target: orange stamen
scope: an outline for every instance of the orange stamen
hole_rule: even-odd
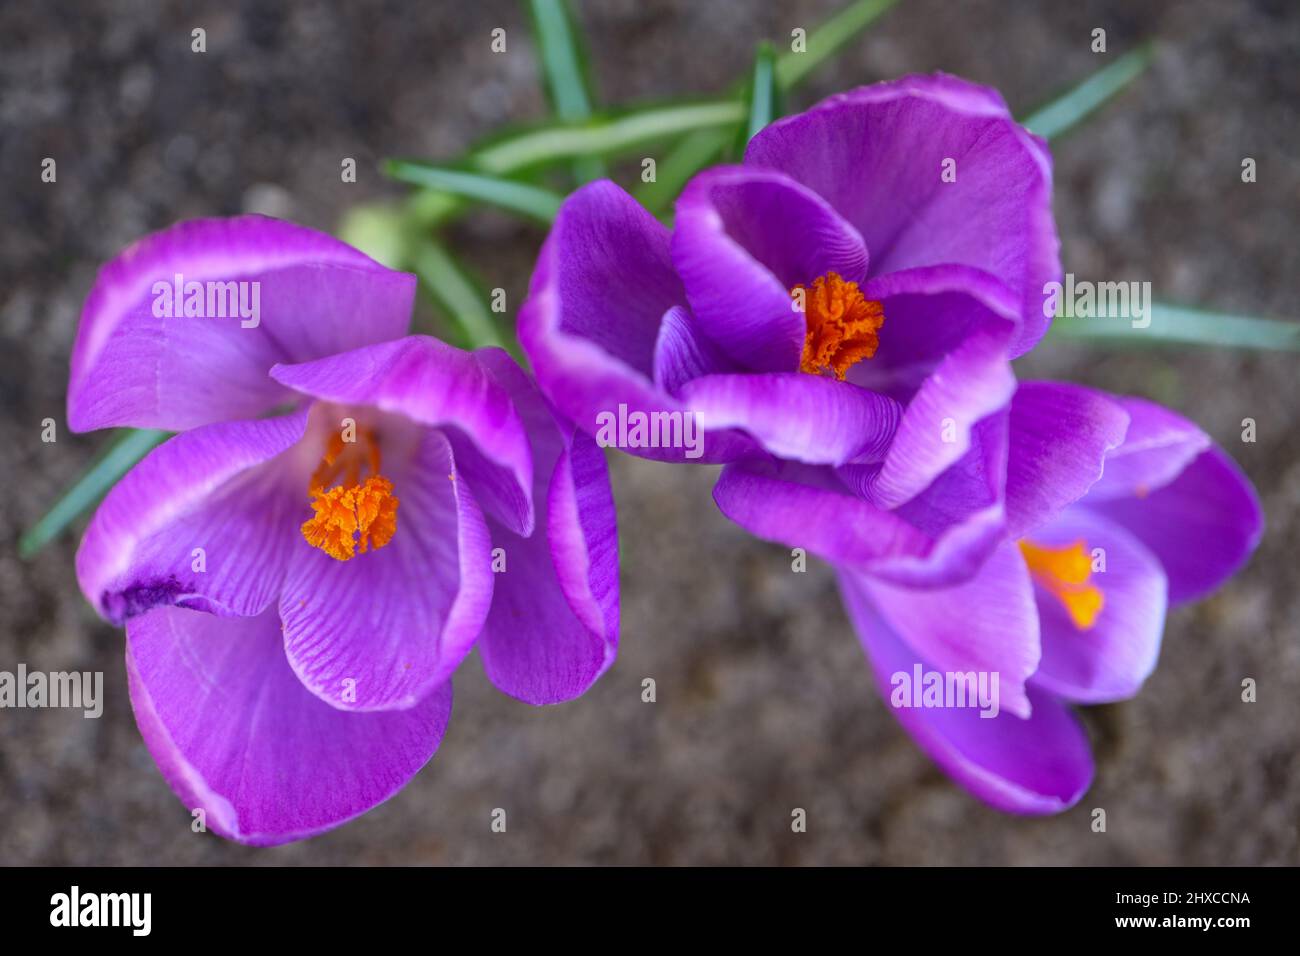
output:
[[[332,433],[320,464],[310,477],[309,488],[314,515],[300,527],[306,542],[338,560],[345,561],[373,547],[377,549],[387,544],[396,532],[396,514],[399,501],[392,493],[393,483],[379,473],[380,459],[378,444],[372,432],[362,431],[360,442],[345,443],[340,433]],[[363,465],[369,468],[370,474],[362,483],[361,476]]]
[[[1054,596],[1065,608],[1075,626],[1081,630],[1087,630],[1094,626],[1104,606],[1104,595],[1100,588],[1091,583],[1092,564],[1082,539],[1070,545],[1055,547],[1042,547],[1022,539],[1019,546],[1033,580]]]
[[[790,293],[795,297],[802,289],[806,326],[806,336],[801,361],[801,370],[815,375],[829,369],[840,380],[844,379],[849,367],[874,355],[879,345],[878,332],[885,320],[882,303],[865,298],[857,283],[844,281],[837,273],[831,272],[814,280],[811,286],[797,285]]]

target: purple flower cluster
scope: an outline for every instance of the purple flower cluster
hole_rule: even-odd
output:
[[[944,75],[904,78],[842,94],[765,129],[750,142],[742,165],[702,172],[683,191],[671,233],[610,182],[591,184],[567,200],[541,255],[520,323],[521,340],[547,397],[586,432],[614,406],[666,422],[688,415],[706,436],[700,460],[726,464],[713,494],[722,512],[755,535],[818,554],[836,566],[844,601],[885,695],[917,741],[953,778],[996,807],[1021,813],[1055,813],[1080,799],[1094,772],[1087,740],[1068,705],[1120,700],[1135,694],[1156,663],[1166,607],[1205,595],[1239,568],[1257,544],[1263,522],[1253,491],[1234,463],[1193,424],[1152,403],[1059,383],[1017,383],[1010,364],[1046,332],[1044,292],[1061,274],[1051,203],[1051,160],[1045,143],[1016,125],[997,92]],[[933,706],[914,707],[903,685],[918,673],[937,675],[933,688],[997,686],[1000,707],[964,707],[936,693]],[[647,457],[684,461],[682,449],[628,447]]]
[[[1197,426],[1158,405],[1062,383],[1017,382],[1010,365],[1045,334],[1044,290],[1061,276],[1047,145],[1015,124],[996,92],[939,74],[857,89],[768,127],[751,141],[742,164],[703,171],[683,191],[671,231],[611,182],[590,183],[565,201],[537,265],[518,329],[537,383],[502,350],[463,351],[406,332],[415,281],[322,234],[262,217],[189,222],[141,241],[104,268],[85,306],[73,359],[67,418],[76,431],[130,425],[178,431],[109,493],[87,531],[76,561],[81,590],[104,618],[125,625],[131,696],[144,739],[173,789],[221,835],[252,844],[300,839],[341,823],[394,794],[435,752],[450,714],[452,672],[475,645],[493,683],[535,705],[577,697],[612,663],[618,637],[618,564],[614,510],[601,443],[660,460],[724,464],[713,495],[724,514],[757,536],[819,555],[836,566],[845,603],[884,694],[915,739],[955,779],[993,806],[1019,813],[1056,813],[1080,799],[1093,775],[1090,746],[1070,707],[1133,696],[1156,664],[1167,607],[1204,596],[1238,569],[1256,546],[1263,522],[1251,485]],[[202,317],[213,293],[232,295],[230,283],[252,283],[244,321]],[[981,687],[981,708],[944,696]],[[905,684],[935,673],[925,691]]]

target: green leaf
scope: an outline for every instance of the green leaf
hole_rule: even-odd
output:
[[[894,6],[897,0],[856,0],[808,34],[806,51],[802,53],[784,52],[775,63],[775,77],[777,86],[782,89],[791,89],[880,16]]]
[[[590,118],[592,109],[587,66],[580,46],[571,11],[564,0],[530,0],[530,8],[544,76],[556,114],[564,121],[584,121]],[[579,182],[587,182],[605,176],[605,166],[597,157],[586,156],[575,160],[574,173]]]
[[[467,164],[477,170],[498,175],[514,174],[534,167],[582,156],[616,157],[651,142],[667,139],[697,130],[721,127],[733,127],[745,118],[744,105],[734,100],[721,100],[634,108],[615,115],[599,117],[580,125],[550,124],[511,134],[477,148],[468,157]]]
[[[1284,351],[1300,351],[1300,323],[1219,313],[1161,303],[1151,303],[1148,327],[1136,329],[1130,317],[1096,317],[1092,318],[1058,317],[1052,322],[1051,333],[1059,338],[1120,344],[1127,346],[1162,345],[1192,345]]]
[[[412,251],[412,266],[424,288],[452,323],[461,332],[464,344],[471,348],[490,346],[505,347],[506,343],[497,328],[487,302],[480,287],[457,262],[442,244],[428,237],[419,239]]]
[[[552,123],[509,134],[484,144],[468,155],[464,163],[475,170],[498,176],[506,176],[559,161],[587,156],[617,157],[648,143],[698,131],[707,136],[724,129],[723,142],[729,141],[737,125],[744,117],[744,105],[735,101],[709,101],[700,103],[642,107],[594,119],[579,126]],[[465,206],[462,200],[445,192],[423,189],[409,199],[411,218],[419,232],[427,232],[450,220]],[[693,168],[682,181],[694,173]]]
[[[19,553],[22,558],[28,558],[35,554],[82,514],[100,500],[113,484],[149,451],[171,435],[167,432],[152,430],[130,430],[118,437],[98,459],[35,525],[20,538]]]
[[[775,56],[771,43],[764,42],[760,44],[756,53],[753,77],[750,86],[748,100],[748,126],[745,139],[746,143],[765,127],[773,121],[777,114],[777,93],[774,68]]]
[[[413,160],[392,159],[385,162],[384,167],[386,174],[397,180],[455,195],[462,198],[486,203],[533,218],[545,224],[551,223],[563,199],[559,194],[544,188],[494,176],[437,166]]]
[[[1149,66],[1154,56],[1154,45],[1148,42],[1122,56],[1067,92],[1049,102],[1022,120],[1022,124],[1031,131],[1049,140],[1059,137],[1076,126],[1125,88]]]
[[[575,125],[553,122],[500,136],[481,145],[467,155],[461,165],[476,171],[498,176],[508,176],[561,161],[590,156],[614,159],[650,142],[669,139],[696,131],[712,132],[719,128],[727,129],[726,140],[745,115],[743,104],[735,101],[710,101],[688,104],[646,106],[595,118],[585,124]],[[417,232],[427,232],[454,218],[464,207],[464,202],[455,195],[425,188],[409,198],[409,211]]]
[[[353,206],[345,212],[335,231],[338,238],[391,269],[402,271],[407,268],[407,247],[406,220],[402,209],[388,204],[374,203]]]

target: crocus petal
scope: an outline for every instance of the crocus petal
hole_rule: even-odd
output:
[[[908,401],[941,360],[982,329],[1002,330],[1012,342],[1020,324],[1018,299],[1007,286],[987,272],[960,265],[941,265],[899,271],[871,278],[862,290],[867,299],[880,302],[886,319],[879,333],[879,348],[869,361],[862,361],[850,368],[847,377],[851,382],[886,393],[902,401]]]
[[[1010,410],[1004,409],[977,422],[969,432],[970,450],[960,459],[941,473],[926,489],[897,509],[895,513],[933,538],[937,545],[924,561],[894,560],[876,569],[876,574],[893,583],[914,587],[937,587],[969,580],[1005,534],[1005,491]],[[841,475],[850,469],[840,468]]]
[[[476,496],[485,509],[520,533],[529,534],[533,524],[532,461],[527,436],[507,393],[489,376],[473,355],[427,336],[411,336],[292,366],[278,365],[271,370],[272,378],[303,394],[340,404],[369,406],[401,416],[419,424],[445,428],[454,449],[458,467],[474,483]]]
[[[608,180],[592,183],[574,192],[563,204],[541,255],[529,297],[545,290],[557,298],[553,332],[593,343],[609,356],[647,377],[651,374],[653,352],[661,318],[669,308],[686,303],[685,295],[671,264],[668,230],[621,188]]]
[[[535,373],[540,389],[559,411],[589,435],[598,435],[607,416],[661,413],[683,415],[684,406],[654,380],[654,365],[661,324],[674,309],[685,305],[685,293],[670,264],[668,230],[622,189],[607,180],[582,186],[565,200],[540,254],[518,322],[519,339]],[[723,462],[754,452],[754,443],[743,435],[708,435],[700,462]],[[654,460],[688,461],[682,448],[626,447],[622,450]]]
[[[1237,465],[1217,446],[1212,446],[1194,459],[1176,478],[1144,497],[1114,498],[1095,502],[1089,497],[1082,503],[1125,528],[1159,559],[1168,579],[1168,596],[1171,604],[1195,600],[1214,590],[1242,566],[1257,546],[1263,531],[1263,514],[1253,487]]]
[[[1076,628],[1060,601],[1040,585],[1036,590],[1042,633],[1042,661],[1033,683],[1069,700],[1085,703],[1109,702],[1134,696],[1157,663],[1166,610],[1166,579],[1160,564],[1152,554],[1121,527],[1082,508],[1070,509],[1046,527],[1035,529],[1030,539],[1034,545],[1049,547],[1069,546],[1082,541],[1088,555],[1104,554],[1104,571],[1094,572],[1089,583],[1101,589],[1104,602],[1100,613],[1089,629]]]
[[[1147,494],[1165,485],[1179,475],[1191,462],[1211,445],[1211,439],[1195,424],[1156,403],[1129,396],[1107,396],[1130,416],[1130,424],[1122,444],[1107,454],[1104,472],[1088,493],[1089,501]]]
[[[805,316],[794,308],[791,290],[831,271],[854,283],[866,276],[867,252],[860,235],[819,196],[780,173],[742,167],[718,167],[695,176],[678,199],[671,258],[683,282],[692,309],[706,334],[737,362],[755,371],[793,371],[798,368],[805,337]]]
[[[833,96],[809,110],[771,124],[749,141],[744,163],[779,170],[819,193],[861,234],[871,255],[871,275],[942,263],[966,264],[992,273],[1016,290],[1026,320],[1012,349],[1015,356],[1030,349],[1049,326],[1043,307],[1046,283],[1060,279],[1059,245],[1051,209],[1051,161],[1045,143],[1017,126],[997,92],[944,74],[908,77]]]
[[[412,708],[448,679],[478,637],[493,597],[489,534],[483,516],[459,469],[450,441],[439,429],[424,429],[412,458],[388,474],[399,502],[396,534],[383,546],[341,562],[298,537],[291,554],[280,601],[285,650],[292,668],[310,691],[335,708],[364,711]]]
[[[835,564],[871,569],[876,563],[894,555],[924,555],[933,544],[928,537],[894,513],[879,509],[848,492],[828,469],[794,465],[775,461],[740,462],[724,468],[713,490],[714,500],[723,514],[757,537],[810,551]]]
[[[1123,405],[1094,390],[1064,383],[1030,382],[1020,384],[1012,402],[1006,497],[1009,535],[1017,538],[1034,528],[1050,521],[1069,504],[1083,497],[1111,464],[1111,453],[1123,443],[1130,419]]]
[[[683,307],[674,307],[665,314],[656,344],[654,358],[654,383],[669,395],[677,396],[682,386],[693,379],[706,375],[736,372],[742,370],[724,355],[718,347],[708,339],[689,310]]]
[[[904,585],[932,587],[945,586],[969,579],[996,545],[1001,533],[1000,502],[993,490],[986,499],[954,484],[953,508],[961,508],[960,501],[975,502],[968,511],[927,514],[928,527],[922,527],[902,513],[878,508],[846,487],[835,469],[769,460],[738,462],[724,468],[714,489],[714,500],[724,515],[758,537],[811,552],[832,563]],[[971,474],[985,446],[998,445],[991,428],[988,441],[981,440],[971,454]],[[989,454],[987,481],[998,484],[997,455]],[[962,481],[973,483],[975,479],[967,475]]]
[[[302,505],[302,488],[293,483],[296,474],[280,457],[303,437],[308,413],[304,410],[291,415],[255,421],[216,423],[173,437],[146,456],[107,494],[86,530],[75,561],[80,588],[97,612],[116,625],[157,605],[179,605],[224,615],[254,615],[266,608],[277,596],[296,526],[294,509]]]
[[[579,697],[614,661],[619,630],[618,548],[615,509],[603,453],[592,439],[556,417],[528,377],[506,353],[496,348],[476,353],[498,382],[510,392],[528,431],[535,455],[535,500],[546,503],[531,537],[522,537],[491,521],[492,544],[503,551],[505,565],[496,572],[493,605],[478,646],[488,678],[502,691],[534,705],[554,703]]]
[[[1029,573],[1015,544],[1008,542],[995,549],[973,579],[950,588],[922,589],[895,586],[864,576],[859,582],[880,615],[899,638],[928,663],[946,671],[998,673],[1002,707],[1020,717],[1028,717],[1030,708],[1024,684],[1037,667],[1040,655],[1039,620]]]
[[[946,356],[909,402],[880,470],[870,484],[871,499],[880,507],[895,508],[915,497],[971,449],[971,430],[977,422],[1006,406],[1017,387],[1005,353],[1010,329],[1004,326],[981,329]]]
[[[451,684],[444,684],[409,711],[371,714],[346,713],[326,705],[304,689],[284,658],[278,619],[273,611],[249,618],[225,618],[177,608],[158,608],[127,623],[127,672],[133,709],[144,741],[167,782],[190,811],[203,809],[205,826],[222,836],[245,844],[272,845],[313,836],[348,821],[391,797],[433,756],[444,733],[451,709]]]
[[[839,465],[851,461],[878,461],[894,435],[903,411],[895,400],[846,382],[800,372],[707,375],[691,381],[681,388],[683,398],[703,428],[712,431],[730,428],[740,429],[756,438],[766,450],[780,457],[815,464]]]
[[[1027,720],[1005,711],[992,718],[981,717],[979,708],[931,708],[890,706],[890,710],[928,755],[959,784],[995,808],[1008,812],[1036,815],[1058,813],[1075,804],[1089,788],[1093,774],[1093,764],[1086,734],[1069,710],[1051,695],[1030,685],[1026,695],[1033,712]],[[840,584],[845,606],[868,655],[879,689],[888,702],[896,689],[895,675],[914,676],[916,666],[929,671],[929,664],[907,645],[878,613],[859,576],[841,572]]]
[[[275,363],[303,361],[402,335],[408,326],[416,278],[389,270],[355,249],[321,232],[259,216],[187,221],[138,241],[102,269],[84,305],[72,359],[67,408],[69,426],[76,432],[112,426],[148,427],[176,431],[224,420],[252,418],[285,401],[288,392],[265,374]],[[182,284],[203,283],[203,316],[157,315],[180,275]],[[226,317],[214,317],[230,288],[243,293],[248,319],[228,308]],[[212,307],[208,307],[207,283],[240,283],[213,290]]]

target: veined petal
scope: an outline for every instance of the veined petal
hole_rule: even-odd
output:
[[[1212,444],[1211,439],[1198,426],[1170,410],[1150,401],[1130,396],[1106,396],[1130,416],[1130,424],[1122,444],[1106,454],[1104,472],[1088,492],[1089,501],[1148,494],[1172,481],[1196,458]]]
[[[1005,497],[1009,427],[1009,410],[1005,408],[976,422],[969,432],[970,450],[941,473],[925,490],[895,510],[898,515],[933,538],[937,545],[924,561],[894,560],[876,569],[877,575],[893,583],[913,587],[943,586],[969,580],[1004,535],[1006,522]],[[856,466],[838,469],[842,475]]]
[[[1007,491],[1008,534],[1016,538],[1056,517],[1065,507],[1084,496],[1111,466],[1112,456],[1122,446],[1130,420],[1124,406],[1100,392],[1072,384],[1045,382],[1021,382],[1011,404]]]
[[[880,471],[871,481],[869,489],[874,503],[885,508],[895,508],[917,496],[948,468],[965,456],[971,448],[971,432],[976,423],[1008,405],[1017,385],[1005,353],[1010,331],[1006,326],[982,328],[946,356],[926,380],[908,404]]]
[[[475,484],[476,496],[485,509],[520,533],[529,534],[533,525],[532,460],[527,435],[507,392],[488,375],[474,355],[427,336],[410,336],[297,365],[278,365],[270,371],[275,380],[305,395],[345,405],[368,406],[401,416],[422,425],[444,428],[455,452],[458,467]]]
[[[103,267],[84,305],[73,355],[67,405],[69,427],[78,432],[119,425],[179,431],[218,421],[255,417],[285,401],[289,393],[266,375],[275,363],[300,362],[402,335],[408,327],[415,286],[414,276],[389,270],[355,249],[323,233],[258,215],[234,218],[191,220],[141,239]],[[199,302],[201,315],[185,314],[186,301]]]
[[[687,299],[669,259],[669,231],[623,190],[607,180],[583,186],[567,198],[541,251],[518,322],[518,335],[544,395],[567,418],[589,435],[597,435],[606,416],[661,413],[682,415],[686,409],[655,376],[655,356],[660,347],[661,326]],[[700,463],[727,461],[754,452],[754,443],[743,435],[708,435]],[[687,460],[682,448],[626,447],[625,451],[656,460],[680,461]]]
[[[654,356],[654,384],[670,395],[678,396],[682,386],[694,379],[707,375],[732,373],[742,371],[734,362],[730,361],[704,333],[689,310],[683,307],[674,307],[665,314],[656,344]]]
[[[804,112],[770,124],[748,143],[745,164],[779,170],[821,195],[861,234],[871,255],[871,275],[944,263],[964,264],[990,272],[1015,290],[1025,322],[1012,346],[1013,357],[1031,349],[1050,324],[1043,310],[1046,283],[1060,279],[1059,245],[1051,208],[1052,162],[1045,143],[1017,126],[997,92],[947,75],[935,74],[876,84],[834,96]]]
[[[849,283],[865,279],[868,257],[860,235],[819,196],[780,173],[745,167],[717,167],[697,175],[686,187],[677,203],[676,224],[672,239],[672,260],[684,285],[692,309],[705,333],[733,360],[753,371],[790,372],[798,369],[805,338],[805,315],[793,308],[792,289],[833,271]]]
[[[737,462],[724,468],[714,489],[714,499],[724,515],[760,538],[807,550],[836,565],[904,586],[946,587],[971,578],[1002,536],[1001,490],[1005,465],[1005,415],[992,418],[977,427],[974,448],[935,488],[936,502],[927,501],[930,492],[899,512],[879,508],[844,483],[841,476],[844,470],[771,460]]]
[[[1157,663],[1166,611],[1166,578],[1158,560],[1120,526],[1083,508],[1070,508],[1049,525],[1035,529],[1030,538],[1036,547],[1069,547],[1081,541],[1096,569],[1103,566],[1095,555],[1104,560],[1104,571],[1094,570],[1088,583],[1100,589],[1104,604],[1094,622],[1086,629],[1076,626],[1059,600],[1040,585],[1036,590],[1042,633],[1042,661],[1033,682],[1060,697],[1083,703],[1099,703],[1125,699],[1136,694]]]
[[[1032,714],[1025,720],[1005,710],[990,718],[981,717],[979,708],[891,706],[898,675],[914,676],[917,666],[929,671],[929,664],[902,640],[879,614],[857,574],[840,573],[840,584],[845,606],[868,655],[879,688],[892,713],[940,768],[974,795],[999,810],[1021,814],[1042,815],[1062,812],[1075,804],[1089,788],[1094,772],[1087,736],[1067,707],[1048,693],[1031,686],[1026,691]]]
[[[1081,503],[1118,524],[1139,540],[1160,562],[1168,579],[1168,598],[1174,604],[1199,599],[1218,587],[1244,565],[1258,544],[1264,525],[1263,513],[1251,483],[1231,458],[1215,444],[1201,453],[1175,478],[1144,497],[1110,498],[1094,502],[1090,496]]]
[[[226,838],[253,845],[272,845],[310,837],[348,821],[393,796],[432,756],[442,739],[451,709],[451,686],[446,683],[410,710],[371,714],[348,713],[326,705],[303,687],[284,658],[278,618],[273,610],[249,618],[225,618],[177,608],[158,608],[127,623],[127,671],[132,704],[143,739],[167,782],[190,811],[204,810],[206,826]]]
[[[555,297],[556,314],[546,317],[552,333],[591,342],[611,358],[648,378],[651,373],[654,347],[662,317],[671,307],[685,304],[685,294],[671,264],[668,230],[622,189],[607,179],[583,186],[565,200],[543,250],[530,290],[530,298],[545,290]]]
[[[1013,342],[1020,327],[1019,302],[1012,290],[991,274],[966,266],[949,264],[903,270],[871,278],[862,289],[867,299],[880,302],[886,319],[879,333],[879,348],[869,361],[861,361],[848,370],[848,380],[907,402],[942,360],[983,329],[1004,337],[1007,343]]]
[[[857,581],[894,634],[901,638],[919,657],[945,671],[997,673],[1002,707],[1020,717],[1028,717],[1031,709],[1024,684],[1038,667],[1040,654],[1039,618],[1029,573],[1014,542],[1008,542],[995,549],[973,579],[949,588],[920,589],[891,585],[863,575]]]
[[[777,456],[813,464],[839,465],[852,461],[879,461],[895,434],[903,410],[895,400],[844,381],[799,372],[710,375],[694,379],[682,387],[681,396],[702,426],[711,432],[734,427],[756,438],[766,450]]]
[[[297,527],[294,515],[302,503],[297,471],[282,456],[303,437],[308,415],[305,409],[290,415],[253,421],[216,423],[177,435],[152,451],[111,489],[88,526],[77,554],[76,573],[83,593],[101,616],[116,624],[158,605],[178,605],[224,615],[257,615],[276,599]]]
[[[290,664],[308,690],[333,707],[357,712],[413,708],[447,681],[480,634],[493,597],[489,533],[473,492],[460,472],[450,441],[437,429],[424,429],[412,458],[395,469],[386,469],[399,502],[396,532],[385,545],[341,562],[298,537],[291,554],[279,605],[285,650]]]
[[[555,703],[579,697],[612,663],[617,649],[619,629],[618,547],[615,508],[603,454],[592,439],[557,417],[515,360],[499,349],[486,349],[476,353],[495,379],[510,393],[529,434],[535,457],[534,499],[546,503],[532,535],[524,538],[491,521],[492,546],[502,549],[505,566],[495,574],[494,600],[478,647],[488,676],[500,690],[531,704]]]

